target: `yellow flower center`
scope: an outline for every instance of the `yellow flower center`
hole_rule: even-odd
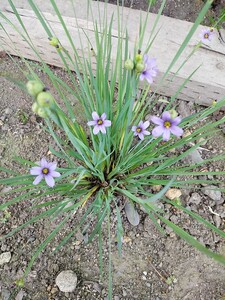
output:
[[[136,132],[139,133],[143,130],[139,127],[137,127]]]
[[[170,128],[171,127],[171,123],[168,121],[166,121],[165,120],[164,125],[166,128]]]
[[[97,122],[98,125],[102,125],[103,123],[103,122],[100,118]]]
[[[46,175],[49,173],[49,169],[47,168],[43,168],[42,173]]]
[[[205,33],[204,36],[204,38],[208,39],[209,38],[209,34],[207,33]]]

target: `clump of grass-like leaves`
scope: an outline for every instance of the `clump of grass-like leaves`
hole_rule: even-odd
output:
[[[116,207],[118,251],[121,252],[123,237],[123,222],[117,200],[119,194],[127,200],[129,218],[135,216],[136,208],[141,206],[158,228],[158,219],[173,229],[176,234],[198,249],[221,263],[225,265],[225,258],[205,247],[188,233],[164,217],[164,212],[158,208],[158,201],[165,201],[180,209],[224,238],[225,233],[198,215],[188,210],[175,201],[170,201],[163,196],[170,187],[181,188],[207,184],[207,180],[198,178],[202,173],[200,167],[213,161],[225,159],[223,154],[192,165],[182,164],[183,159],[209,139],[219,130],[217,126],[224,122],[224,118],[214,123],[208,117],[224,105],[225,98],[214,105],[186,118],[181,119],[173,106],[174,100],[189,78],[185,81],[166,107],[162,116],[146,118],[151,112],[156,103],[155,93],[150,92],[151,84],[158,72],[157,61],[149,57],[150,48],[157,34],[155,30],[158,19],[157,17],[147,47],[143,48],[143,43],[147,18],[140,23],[139,39],[134,49],[129,49],[129,36],[123,23],[119,16],[119,6],[117,19],[118,35],[116,43],[113,39],[113,31],[114,15],[109,21],[106,16],[107,4],[104,8],[103,24],[99,25],[94,18],[91,5],[89,8],[94,28],[94,41],[89,39],[88,33],[82,27],[78,32],[82,42],[82,51],[78,51],[76,44],[71,36],[54,0],[50,1],[70,43],[73,50],[73,55],[69,52],[55,35],[42,13],[32,0],[28,1],[46,33],[46,43],[50,42],[64,64],[72,85],[68,85],[54,74],[47,64],[43,61],[29,37],[29,28],[25,28],[17,10],[11,0],[9,2],[22,29],[12,24],[17,34],[22,36],[41,62],[41,69],[46,73],[65,104],[63,109],[35,73],[33,63],[23,59],[28,72],[23,71],[28,81],[27,85],[21,84],[33,98],[33,111],[45,119],[47,129],[54,139],[60,150],[49,149],[54,156],[64,162],[65,167],[56,169],[56,164],[48,162],[43,158],[39,165],[24,159],[20,161],[31,167],[30,174],[20,175],[2,167],[1,170],[13,176],[0,180],[0,184],[7,184],[16,187],[7,194],[20,193],[9,201],[5,201],[0,205],[0,209],[4,210],[21,201],[26,201],[32,198],[41,199],[45,196],[59,196],[54,200],[42,201],[34,208],[44,208],[42,212],[8,233],[4,238],[8,237],[25,227],[44,218],[61,216],[62,220],[35,252],[25,272],[25,277],[29,272],[33,263],[39,254],[58,233],[79,208],[85,213],[80,221],[61,241],[56,250],[66,244],[78,230],[87,232],[92,227],[88,237],[90,243],[97,234],[99,241],[99,252],[102,253],[102,224],[106,221],[108,228],[109,248],[111,241],[110,216],[112,209]],[[209,8],[211,1],[207,1],[194,24],[160,82],[159,87],[178,59]],[[84,112],[85,126],[77,122],[76,111],[66,95],[70,94],[79,102]],[[112,299],[112,266],[109,258],[109,299]],[[157,193],[152,193],[151,186],[162,185],[161,190]],[[1,25],[4,31],[4,23],[11,24],[1,12],[0,17],[4,21]],[[204,172],[204,175],[221,175],[225,172]],[[55,131],[55,126],[60,129],[65,139]],[[112,61],[112,52],[116,48],[116,58]],[[188,135],[182,135],[187,130],[192,132]],[[100,267],[102,270],[102,258],[100,254]],[[139,94],[140,79],[143,83]],[[90,215],[92,222],[85,222]],[[160,14],[166,1],[163,1]],[[215,179],[209,182],[219,183]],[[178,150],[173,154],[172,149]],[[198,128],[193,130],[196,124]]]

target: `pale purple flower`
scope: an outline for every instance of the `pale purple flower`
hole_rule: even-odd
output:
[[[212,39],[214,34],[216,33],[214,32],[213,28],[204,28],[199,35],[199,38],[200,36],[202,42],[204,43],[208,43],[211,42]]]
[[[104,127],[109,127],[111,126],[111,122],[110,120],[106,120],[106,113],[103,113],[100,118],[96,111],[92,112],[92,116],[93,120],[88,122],[87,124],[90,126],[94,126],[93,132],[95,135],[99,133],[100,130],[103,134],[106,134],[106,128]]]
[[[142,82],[145,78],[147,80],[149,84],[152,84],[153,82],[153,77],[157,76],[158,70],[156,63],[156,59],[154,58],[149,58],[147,54],[144,54],[144,60],[143,62],[145,66],[144,70],[143,70],[140,75],[140,79]]]
[[[55,184],[54,177],[60,177],[60,173],[56,171],[55,170],[57,166],[57,163],[51,162],[47,162],[45,158],[42,158],[40,162],[39,161],[39,166],[32,167],[30,170],[30,174],[32,175],[36,175],[37,176],[33,182],[34,186],[35,185],[39,184],[42,179],[44,178],[48,186],[53,187]]]
[[[147,121],[146,122],[140,121],[138,125],[139,126],[132,126],[132,131],[134,132],[134,136],[138,136],[142,141],[144,139],[144,135],[150,135],[150,132],[145,129],[151,124],[149,123],[151,122]]]
[[[152,130],[152,134],[154,137],[158,137],[162,135],[163,135],[163,141],[168,141],[171,133],[176,136],[178,137],[182,135],[184,130],[177,126],[181,121],[181,118],[179,117],[171,118],[170,112],[168,111],[167,111],[162,114],[162,118],[161,118],[154,116],[151,117],[151,121],[158,126],[156,127]]]

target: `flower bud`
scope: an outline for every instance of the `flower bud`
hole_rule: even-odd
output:
[[[134,64],[132,60],[130,59],[129,59],[125,61],[125,68],[128,70],[133,70],[134,66]]]
[[[42,118],[46,118],[48,115],[45,109],[41,107],[40,107],[37,112],[38,115]]]
[[[137,63],[135,67],[137,72],[140,73],[144,70],[145,66],[144,63],[140,62],[138,63]]]
[[[37,114],[38,112],[39,107],[37,103],[38,102],[34,102],[32,106],[32,111]]]
[[[170,110],[169,110],[171,118],[174,119],[176,116],[177,118],[178,112],[177,114],[176,110],[172,109]]]
[[[139,53],[135,56],[135,57],[136,62],[139,63],[137,62],[142,62],[143,60],[143,55]]]
[[[35,80],[31,80],[27,82],[26,86],[27,90],[30,95],[35,97],[36,96],[41,92],[42,92],[44,87],[40,81]]]
[[[49,107],[47,108],[51,107],[54,102],[54,99],[52,95],[48,92],[42,92],[38,94],[37,98],[37,102],[40,107]]]
[[[50,37],[52,38],[49,38],[49,44],[55,47],[57,47],[59,43],[59,42],[58,38],[54,37]]]

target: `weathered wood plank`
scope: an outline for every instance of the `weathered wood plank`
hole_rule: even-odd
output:
[[[184,81],[198,65],[202,65],[200,69],[194,74],[190,82],[188,82],[178,98],[189,101],[193,101],[200,104],[206,105],[210,105],[213,100],[218,100],[225,95],[225,45],[216,35],[209,47],[204,46],[199,49],[185,65],[172,82],[170,80],[179,66],[192,50],[199,40],[198,35],[203,26],[199,26],[199,31],[195,34],[175,65],[170,75],[157,92],[169,96],[173,95]],[[156,57],[160,72],[155,84],[151,87],[154,89],[166,70],[168,66],[192,25],[192,23],[162,16],[158,26],[160,30],[149,53],[151,57]],[[25,9],[18,9],[21,17],[29,32],[31,38],[45,62],[57,66],[64,67],[58,56],[57,51],[50,46],[47,41],[47,35],[32,11]],[[76,44],[77,49],[81,51],[80,39],[77,31],[83,28],[94,45],[94,28],[92,20],[87,15],[87,1],[82,1],[83,5],[77,5],[76,9],[77,21],[71,17],[63,16],[64,20]],[[120,12],[121,16],[126,20],[129,36],[130,54],[132,51],[138,36],[140,12],[132,9],[124,8]],[[14,44],[26,58],[37,60],[37,56],[31,50],[20,36],[3,20],[1,20]],[[73,51],[68,41],[61,24],[53,14],[49,13],[44,13],[45,17],[60,40],[63,45],[72,55]],[[116,55],[116,47],[118,32],[116,6],[108,4],[107,17],[109,20],[114,12],[113,35],[113,49],[112,53]],[[19,55],[13,48],[10,40],[4,32],[0,29],[0,43],[12,54]],[[104,4],[92,2],[93,12],[98,21],[99,12],[102,17],[104,12]],[[144,40],[144,46],[147,42],[147,38],[151,35],[152,25],[157,15],[149,14],[149,19],[146,30],[146,40]],[[4,13],[14,25],[20,26],[15,16],[10,9]],[[84,44],[85,54],[89,56],[88,45]],[[82,43],[85,43],[85,35],[80,31]],[[147,14],[142,11],[142,19]],[[223,30],[222,34],[225,39],[225,34]],[[93,68],[95,67],[93,60]]]

